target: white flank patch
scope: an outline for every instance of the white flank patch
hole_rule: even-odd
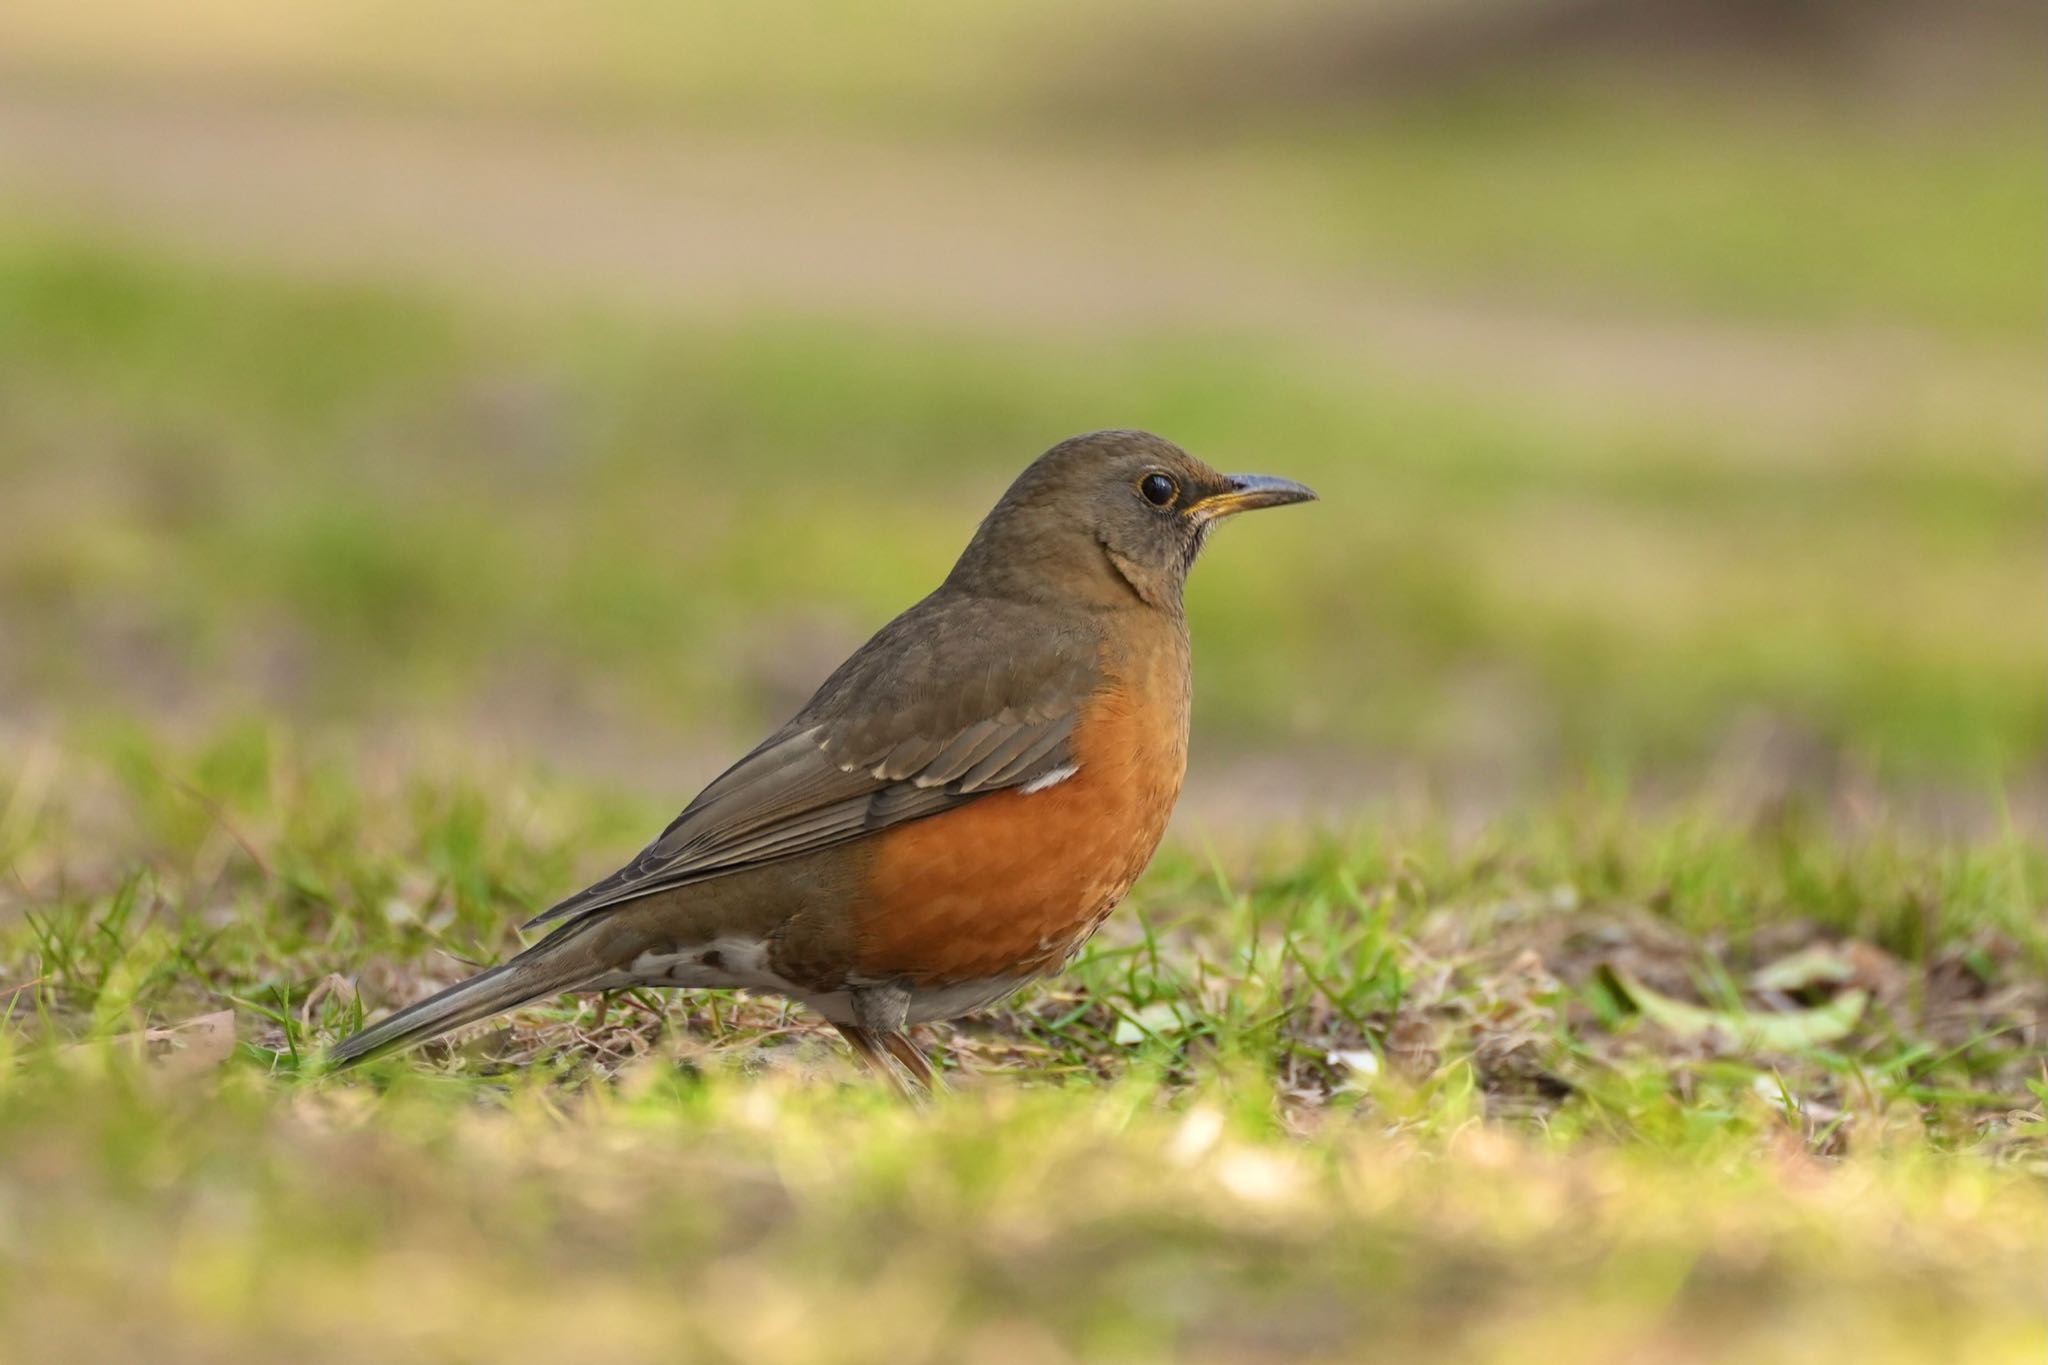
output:
[[[727,937],[665,954],[642,953],[623,969],[588,984],[587,989],[612,989],[632,986],[733,989],[780,995],[808,1006],[830,1021],[845,1024],[856,1023],[852,989],[811,993],[777,975],[766,963],[768,946],[764,941]],[[908,1007],[908,1023],[951,1019],[976,1011],[1019,990],[1030,978],[1008,975],[913,991]],[[879,984],[865,981],[848,986]]]
[[[641,984],[717,988],[755,989],[795,995],[795,988],[767,968],[767,943],[756,939],[719,938],[669,954],[642,953],[626,969]]]
[[[1079,770],[1078,765],[1068,765],[1051,770],[1021,787],[1021,793],[1027,795],[1043,791],[1059,784],[1075,776]]]

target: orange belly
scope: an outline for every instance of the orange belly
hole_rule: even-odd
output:
[[[1074,737],[1075,776],[1038,792],[1008,789],[946,813],[893,829],[877,839],[856,921],[856,962],[861,973],[928,986],[1050,972],[1078,948],[1129,890],[1159,845],[1184,776],[1186,748],[1184,711],[1137,705],[1127,692],[1100,696]]]

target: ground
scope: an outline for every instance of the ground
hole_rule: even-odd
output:
[[[206,3],[85,24],[60,4],[0,12],[0,1165],[0,1332],[33,1359],[1479,1360],[2040,1360],[2048,1349],[2048,585],[2042,582],[2038,90],[1980,49],[1879,41],[1815,70],[1745,54],[1740,72],[1543,38],[1554,64],[1518,69],[1467,31],[1404,47],[1311,0],[1277,24],[1198,4],[1098,37],[1067,7],[828,6],[773,33],[619,2],[538,29],[444,8]],[[1166,851],[1072,970],[976,1020],[925,1031],[950,1088],[920,1111],[860,1075],[826,1029],[772,1001],[704,993],[555,999],[342,1078],[318,1075],[318,1050],[358,1023],[517,948],[516,923],[621,861],[877,625],[933,584],[1011,473],[1052,440],[1106,424],[1155,428],[1220,464],[1305,479],[1321,503],[1217,536],[1190,588],[1198,683],[1193,772]]]
[[[510,923],[563,884],[563,868],[618,840],[617,814],[552,782],[371,769],[257,734],[195,755],[126,749],[108,756],[158,843],[146,864],[93,859],[54,778],[16,793],[6,822],[14,864],[36,885],[63,849],[61,890],[38,897],[9,941],[11,1074],[0,1138],[14,1239],[4,1313],[41,1359],[146,1343],[153,1358],[536,1359],[601,1345],[610,1356],[816,1359],[1331,1358],[1428,1352],[1452,1359],[1805,1360],[1818,1342],[1872,1360],[2028,1360],[2043,1341],[2040,1250],[2048,1241],[2044,943],[2037,907],[2044,859],[2017,840],[1962,853],[1872,831],[1844,841],[1794,817],[1737,832],[1592,801],[1468,833],[1395,827],[1265,845],[1228,861],[1173,852],[1072,973],[970,1023],[929,1031],[951,1089],[922,1112],[856,1071],[826,1030],[774,1003],[719,996],[564,998],[338,1080],[312,1076],[314,1056],[374,1006],[404,1001],[511,947]]]

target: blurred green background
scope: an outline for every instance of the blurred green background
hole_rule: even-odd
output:
[[[1101,425],[1151,427],[1219,464],[1304,478],[1324,504],[1221,537],[1191,591],[1199,661],[1195,817],[1209,824],[1342,808],[1397,792],[1494,802],[1598,774],[1644,788],[1730,788],[1749,800],[1899,791],[1943,820],[2040,810],[2048,736],[2041,121],[2034,6],[1494,0],[1477,5],[938,3],[498,6],[116,0],[0,11],[0,745],[128,725],[175,737],[265,718],[342,737],[432,734],[680,800],[738,744],[797,704],[845,650],[935,582],[1006,479],[1050,442]]]

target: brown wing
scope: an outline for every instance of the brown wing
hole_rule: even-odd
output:
[[[1091,643],[1047,626],[1034,611],[1017,605],[945,598],[941,593],[905,614],[850,659],[796,718],[707,787],[664,831],[624,868],[536,917],[527,927],[576,916],[672,888],[824,849],[896,824],[932,815],[1001,789],[1029,784],[1071,763],[1071,741],[1082,705],[1094,689],[1098,656]]]

